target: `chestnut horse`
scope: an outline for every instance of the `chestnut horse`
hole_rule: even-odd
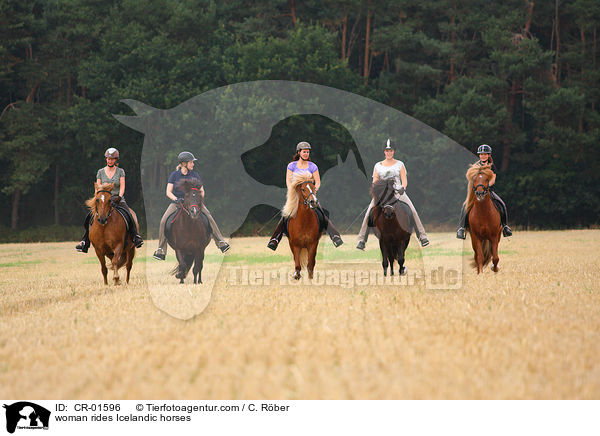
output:
[[[397,259],[399,266],[399,275],[406,275],[405,258],[405,251],[410,241],[412,224],[409,206],[404,207],[402,202],[396,198],[394,188],[394,179],[380,179],[372,185],[371,192],[371,196],[375,200],[375,204],[372,210],[373,222],[378,232],[380,248],[382,255],[382,264],[385,277],[387,274],[388,263],[390,270],[390,274],[394,276],[393,262]]]
[[[472,266],[477,268],[478,274],[482,272],[484,267],[492,260],[492,270],[497,273],[499,260],[498,251],[498,246],[501,236],[501,226],[500,213],[494,205],[489,193],[489,182],[494,175],[489,167],[476,165],[470,167],[465,176],[469,182],[467,197],[465,207],[468,213],[468,221],[474,255]]]
[[[193,265],[194,284],[202,284],[201,275],[205,249],[210,241],[210,231],[207,219],[201,212],[203,199],[200,190],[202,183],[197,179],[190,179],[181,181],[179,188],[185,193],[184,202],[180,205],[170,228],[166,233],[167,240],[176,253],[178,264],[171,273],[183,283],[190,269]]]
[[[124,218],[116,210],[112,203],[118,204],[121,198],[117,196],[111,196],[112,184],[95,185],[96,194],[85,202],[96,219],[92,219],[90,224],[89,239],[94,248],[101,265],[101,269],[105,285],[108,285],[107,276],[106,256],[110,259],[114,282],[115,286],[120,284],[118,270],[125,265],[127,273],[126,282],[128,283],[136,249],[128,232]],[[130,210],[139,232],[137,217],[134,211]]]
[[[315,209],[319,207],[312,175],[308,174],[304,175],[294,176],[289,190],[288,190],[286,203],[282,211],[282,215],[288,219],[288,237],[290,248],[294,256],[295,268],[293,278],[297,280],[301,278],[300,270],[304,264],[308,271],[308,277],[312,279],[315,265],[318,242],[321,235],[320,228]]]

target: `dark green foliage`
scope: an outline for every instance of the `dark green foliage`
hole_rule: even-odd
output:
[[[120,99],[134,99],[156,108],[172,108],[203,92],[236,82],[279,79],[318,83],[367,96],[401,110],[434,127],[472,151],[481,143],[491,144],[499,171],[497,189],[508,204],[511,224],[540,227],[597,226],[600,213],[600,34],[600,3],[596,0],[568,0],[559,2],[557,18],[554,2],[502,1],[335,0],[331,2],[275,0],[217,2],[210,0],[0,0],[0,194],[0,237],[7,241],[6,228],[21,229],[52,225],[79,225],[86,213],[82,202],[91,195],[96,170],[104,165],[103,150],[113,145],[122,152],[121,166],[127,171],[127,202],[144,217],[139,173],[143,136],[117,122],[111,114],[134,114]],[[267,161],[280,168],[290,160],[295,144],[285,144],[283,138],[300,137],[320,145],[313,157],[323,173],[336,164],[335,156],[353,147],[352,141],[341,127],[321,117],[307,115],[283,120],[265,145],[242,156],[247,170],[264,183],[283,186],[284,173],[276,174],[258,164]],[[273,211],[259,208],[252,212],[244,231],[256,232]],[[155,156],[158,171],[171,171],[175,156]],[[364,162],[364,170],[369,174],[374,162]],[[21,233],[11,233],[25,240],[37,239]],[[435,210],[435,202],[425,202],[424,206]],[[419,193],[423,199],[436,193]],[[57,227],[44,227],[58,234]],[[463,173],[464,168],[448,168]]]

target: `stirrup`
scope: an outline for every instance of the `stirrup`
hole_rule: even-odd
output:
[[[135,235],[133,239],[133,242],[136,248],[141,248],[144,242],[140,235]]]
[[[268,242],[267,247],[273,250],[274,251],[277,249],[279,242],[276,238],[273,238]]]
[[[358,249],[364,251],[365,249],[365,242],[363,241],[359,241],[356,247]]]
[[[219,244],[219,248],[222,253],[223,253],[227,252],[230,248],[230,246],[227,242],[223,241]]]
[[[457,231],[456,237],[459,239],[466,239],[465,230],[463,227],[460,227]]]
[[[503,228],[502,233],[503,231],[503,236],[506,237],[512,236],[512,231],[508,225],[505,225]]]
[[[342,245],[344,243],[339,235],[335,235],[331,238],[333,243],[336,248]]]
[[[164,261],[166,256],[163,250],[159,248],[154,252],[153,257],[154,258],[158,260],[162,260]]]
[[[89,245],[85,242],[87,241],[82,241],[77,245],[76,246],[76,251],[84,253],[87,253],[88,251]]]

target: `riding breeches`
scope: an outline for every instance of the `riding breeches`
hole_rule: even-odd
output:
[[[408,205],[412,213],[417,238],[420,239],[427,236],[424,227],[416,210],[410,199],[406,193],[401,194],[395,193],[395,197],[400,201]],[[368,218],[371,211],[375,204],[375,200],[373,198],[368,207],[365,215],[363,221],[361,228],[358,235],[358,241],[362,241],[366,243],[368,236]]]
[[[159,229],[159,243],[158,248],[162,249],[166,255],[167,249],[167,240],[165,234],[165,228],[167,220],[171,214],[173,214],[177,209],[177,204],[171,203],[166,210],[161,219]],[[207,217],[211,230],[213,238],[218,247],[220,247],[220,244],[224,242],[224,239],[214,219],[209,211],[203,203],[202,205],[201,212]]]

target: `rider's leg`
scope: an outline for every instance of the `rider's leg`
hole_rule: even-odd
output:
[[[330,237],[333,243],[336,248],[343,244],[339,231],[338,231],[323,210],[321,209],[326,225],[326,231],[327,233]]]
[[[506,206],[504,202],[495,192],[490,190],[490,195],[492,199],[499,207],[501,218],[501,222],[503,234],[504,237],[512,236],[512,231],[507,224],[507,210]]]
[[[276,250],[279,243],[282,238],[287,226],[287,218],[282,216],[279,221],[273,234],[267,246],[272,250]]]
[[[415,208],[410,199],[405,192],[402,194],[396,194],[396,197],[401,201],[407,204],[410,208],[413,215],[414,224],[418,239],[423,247],[429,245],[429,241],[423,225],[417,212]]]
[[[466,210],[465,205],[463,204],[459,221],[456,238],[461,239],[465,239],[466,237],[465,233],[467,213]]]
[[[167,240],[165,234],[165,228],[168,217],[177,210],[177,205],[174,203],[170,203],[168,207],[164,213],[161,219],[159,227],[159,243],[158,248],[154,253],[153,257],[158,260],[165,260],[167,249]]]
[[[140,248],[143,244],[143,238],[139,235],[136,223],[134,219],[130,209],[127,204],[124,198],[121,199],[118,205],[126,211],[126,218],[128,223],[129,233],[132,239],[133,243],[136,248]]]
[[[202,205],[201,211],[207,216],[214,240],[218,248],[224,253],[230,249],[230,245],[225,241],[223,236],[220,231],[214,219],[209,211],[203,203]]]
[[[365,245],[368,239],[368,235],[369,231],[368,222],[369,215],[371,211],[374,206],[375,201],[372,199],[368,207],[363,220],[357,239],[358,240],[357,249],[363,250],[365,249]]]
[[[90,245],[89,236],[89,226],[92,216],[92,212],[90,211],[86,217],[84,221],[84,227],[85,231],[80,243],[76,246],[76,250],[80,252],[87,253],[88,249]]]

